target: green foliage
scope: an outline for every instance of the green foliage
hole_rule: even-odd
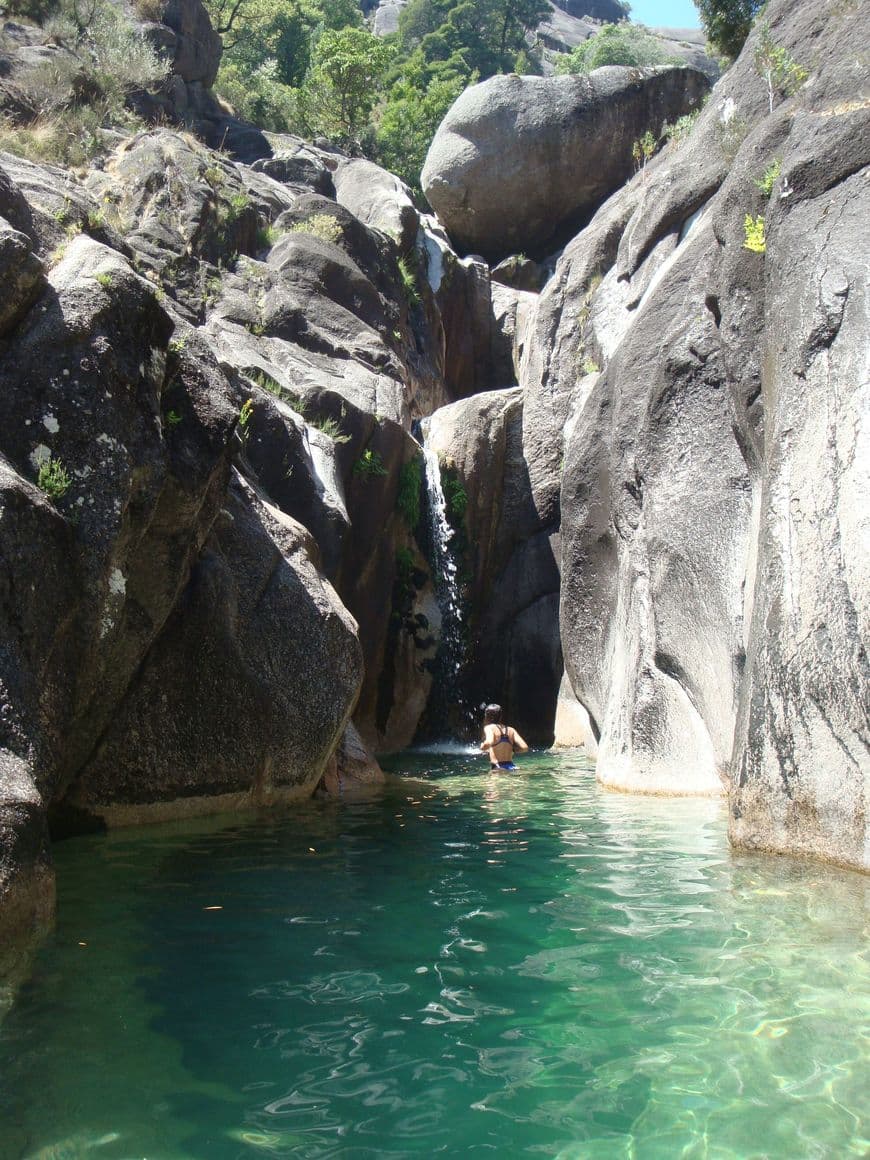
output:
[[[421,300],[416,281],[416,271],[411,268],[408,259],[403,257],[398,259],[398,267],[406,300],[411,307],[415,307],[419,305]]]
[[[395,51],[392,45],[362,28],[344,28],[339,30],[328,29],[318,36],[313,47],[310,70],[305,82],[306,115],[313,130],[352,148],[359,148],[360,139],[376,103],[388,66],[392,63]]]
[[[549,5],[543,0],[412,0],[400,14],[398,38],[401,48],[409,55],[419,47],[428,66],[438,62],[448,65],[453,72],[469,78],[474,71],[485,77],[500,72],[514,71],[518,63],[524,71],[540,68],[531,54],[525,37],[550,13]]]
[[[349,443],[351,436],[343,433],[340,423],[335,419],[331,417],[322,418],[316,417],[307,420],[308,425],[322,432],[338,444]]]
[[[113,276],[111,272],[103,272],[95,274],[95,279],[100,285],[106,289],[110,289],[113,283]]]
[[[419,524],[421,513],[421,492],[423,476],[423,465],[421,456],[417,455],[402,466],[400,471],[396,505],[408,528],[413,532]]]
[[[450,107],[465,87],[465,79],[455,75],[425,81],[426,71],[422,64],[422,54],[418,54],[415,63],[409,66],[393,85],[377,114],[373,151],[376,160],[407,183],[418,198],[422,197],[419,180],[428,149],[435,132]]]
[[[250,368],[245,371],[245,377],[252,383],[276,397],[280,399],[300,415],[304,417],[307,407],[305,400],[289,391],[277,380],[261,368]]]
[[[238,419],[238,424],[241,434],[241,438],[243,443],[247,441],[250,422],[253,415],[254,407],[253,399],[248,398],[241,407]]]
[[[380,476],[386,476],[388,473],[380,455],[374,450],[366,448],[353,466],[353,473],[367,479]]]
[[[63,497],[70,488],[72,481],[62,461],[58,458],[48,455],[38,466],[37,485],[50,500],[56,501]]]
[[[268,131],[277,132],[293,130],[304,131],[298,91],[280,82],[277,62],[268,59],[252,69],[229,57],[225,57],[221,63],[214,87],[221,97],[232,107],[238,116],[251,121]]]
[[[632,149],[632,156],[637,170],[645,169],[647,163],[655,153],[657,146],[657,140],[651,131],[647,130],[641,137],[633,142]]]
[[[215,29],[222,35],[225,62],[234,70],[236,76],[246,78],[253,75],[266,64],[273,65],[273,82],[291,90],[303,84],[310,65],[312,40],[323,30],[362,26],[363,18],[359,5],[353,0],[241,0],[204,0]]]
[[[777,98],[784,99],[795,94],[808,78],[808,72],[795,61],[785,48],[776,44],[771,37],[768,26],[764,25],[761,29],[755,48],[754,59],[757,70],[767,85],[770,113],[774,109]]]
[[[467,510],[468,498],[466,490],[462,483],[450,472],[445,474],[442,470],[442,488],[444,493],[447,510],[452,522],[461,523]]]
[[[258,229],[257,236],[257,245],[261,250],[271,249],[284,234],[284,231],[276,228],[272,223]]]
[[[315,214],[301,222],[295,224],[289,228],[288,233],[310,234],[325,242],[336,244],[342,239],[342,228],[338,220],[330,213]]]
[[[62,0],[58,3],[29,5],[29,15],[38,19],[52,13],[44,29],[62,50],[16,71],[15,88],[37,113],[29,123],[0,117],[0,148],[34,160],[72,167],[84,165],[106,149],[101,130],[108,127],[135,128],[139,123],[124,106],[130,91],[157,88],[168,74],[168,67],[126,15],[122,6],[106,0]]]
[[[413,554],[409,548],[405,547],[399,547],[396,552],[396,569],[399,576],[410,579],[410,576],[414,568],[414,559]]]
[[[166,415],[166,420],[167,424],[170,428],[174,428],[182,422],[182,417],[180,413],[174,409],[170,409]]]
[[[693,0],[699,13],[702,25],[709,41],[715,50],[727,57],[733,59],[738,55],[748,35],[755,17],[764,5],[765,0]]]
[[[93,89],[98,90],[112,112],[118,113],[122,107],[125,95],[132,90],[156,88],[165,80],[169,70],[168,62],[159,58],[152,46],[126,15],[122,7],[107,0],[61,0],[59,14],[47,27],[53,38],[76,54],[77,68],[83,71],[85,77],[78,76],[75,88],[80,92],[92,91],[87,103],[93,103]]]
[[[668,143],[677,146],[685,140],[691,132],[700,114],[700,109],[682,116],[672,123],[666,123],[663,128],[662,135]]]
[[[765,216],[754,217],[748,213],[744,219],[745,240],[743,248],[756,253],[764,254],[766,250],[765,227]]]
[[[586,358],[583,362],[582,367],[582,374],[587,375],[596,374],[600,372],[600,365],[594,360],[590,358]]]
[[[765,171],[761,179],[755,179],[753,183],[766,197],[770,197],[774,186],[779,178],[781,170],[781,163],[779,159],[774,159]]]
[[[643,27],[635,24],[623,23],[605,25],[600,32],[578,45],[569,53],[559,58],[556,64],[556,72],[562,74],[584,74],[606,65],[623,65],[635,67],[645,67],[668,64],[683,64],[682,59],[668,54],[660,42]]]

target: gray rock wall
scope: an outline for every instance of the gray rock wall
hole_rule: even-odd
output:
[[[806,70],[806,83],[770,96],[755,64],[756,28],[740,59],[719,84],[687,142],[667,149],[607,204],[567,249],[541,299],[523,369],[526,414],[559,455],[565,442],[562,492],[562,640],[570,686],[600,730],[598,777],[608,785],[649,792],[724,792],[730,799],[732,841],[739,845],[807,853],[855,866],[867,867],[866,797],[868,788],[866,522],[858,495],[866,491],[867,369],[866,252],[868,127],[867,103],[856,97],[853,45],[867,37],[867,10],[770,3],[765,13],[772,41]],[[748,248],[747,218],[764,220],[765,245]],[[555,501],[541,467],[532,482],[538,505]],[[778,168],[764,191],[759,184],[775,162]]]
[[[465,90],[450,109],[431,143],[421,177],[422,190],[458,248],[496,260],[519,251],[535,254],[563,238],[628,179],[633,169],[633,144],[648,129],[658,136],[663,125],[698,107],[710,84],[703,73],[687,68],[642,70],[611,66],[584,76],[495,76]]]

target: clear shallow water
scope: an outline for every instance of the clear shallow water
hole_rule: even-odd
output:
[[[469,756],[428,754],[395,763],[424,781],[396,783],[374,802],[312,804],[294,815],[157,827],[59,844],[60,920],[30,983],[0,1030],[0,1157],[208,1160],[486,1155],[647,1160],[867,1156],[868,1093],[866,924],[870,883],[861,876],[778,858],[733,856],[726,845],[724,811],[718,803],[634,798],[603,793],[580,759],[540,754],[525,759],[523,775],[491,777]]]

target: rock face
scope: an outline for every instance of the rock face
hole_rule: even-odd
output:
[[[869,772],[867,700],[867,517],[857,496],[867,489],[866,277],[861,266],[868,216],[868,112],[855,98],[850,48],[868,35],[868,12],[777,3],[766,9],[771,39],[810,73],[807,84],[794,93],[768,92],[754,65],[755,31],[737,63],[722,79],[687,142],[667,149],[604,206],[565,252],[541,299],[522,370],[526,412],[542,447],[566,431],[562,508],[562,640],[569,684],[599,733],[598,777],[608,785],[650,792],[727,792],[733,842],[751,847],[804,852],[853,866],[868,867],[866,811]],[[555,501],[547,470],[554,452],[528,458],[537,506]],[[746,217],[764,225],[765,241],[751,241]]]
[[[511,253],[539,251],[586,217],[629,177],[633,170],[632,145],[647,129],[658,135],[664,122],[673,121],[697,107],[710,84],[705,76],[694,69],[635,70],[610,66],[583,77],[496,76],[466,90],[454,103],[438,130],[427,155],[421,179],[427,198],[458,247],[497,260]]]
[[[522,392],[516,389],[482,393],[439,410],[431,417],[427,442],[453,480],[458,482],[467,498],[456,549],[459,572],[467,578],[462,590],[463,622],[469,638],[462,680],[465,701],[469,706],[492,700],[497,695],[511,717],[522,723],[522,731],[529,741],[539,744],[552,742],[556,700],[562,671],[558,624],[558,527],[542,521],[532,502],[524,453]]]
[[[814,854],[851,865],[869,865],[867,815],[870,784],[868,713],[870,618],[870,518],[866,501],[870,479],[870,377],[868,373],[866,256],[869,239],[870,176],[866,167],[836,184],[829,175],[822,188],[810,189],[800,180],[810,158],[803,142],[795,141],[782,158],[795,183],[798,204],[777,213],[771,224],[763,358],[764,464],[757,560],[754,566],[754,589],[747,674],[741,696],[731,809],[731,839],[740,845]]]

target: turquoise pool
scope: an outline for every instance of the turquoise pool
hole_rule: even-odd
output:
[[[868,1153],[868,880],[859,875],[782,858],[734,855],[726,843],[724,806],[709,801],[649,799],[605,793],[579,757],[531,754],[518,775],[490,776],[478,758],[461,754],[403,755],[385,792],[366,802],[311,803],[291,814],[220,819],[75,839],[58,845],[59,919],[28,986],[0,1029],[2,1159],[213,1160],[461,1156],[723,1160],[867,1157]]]

